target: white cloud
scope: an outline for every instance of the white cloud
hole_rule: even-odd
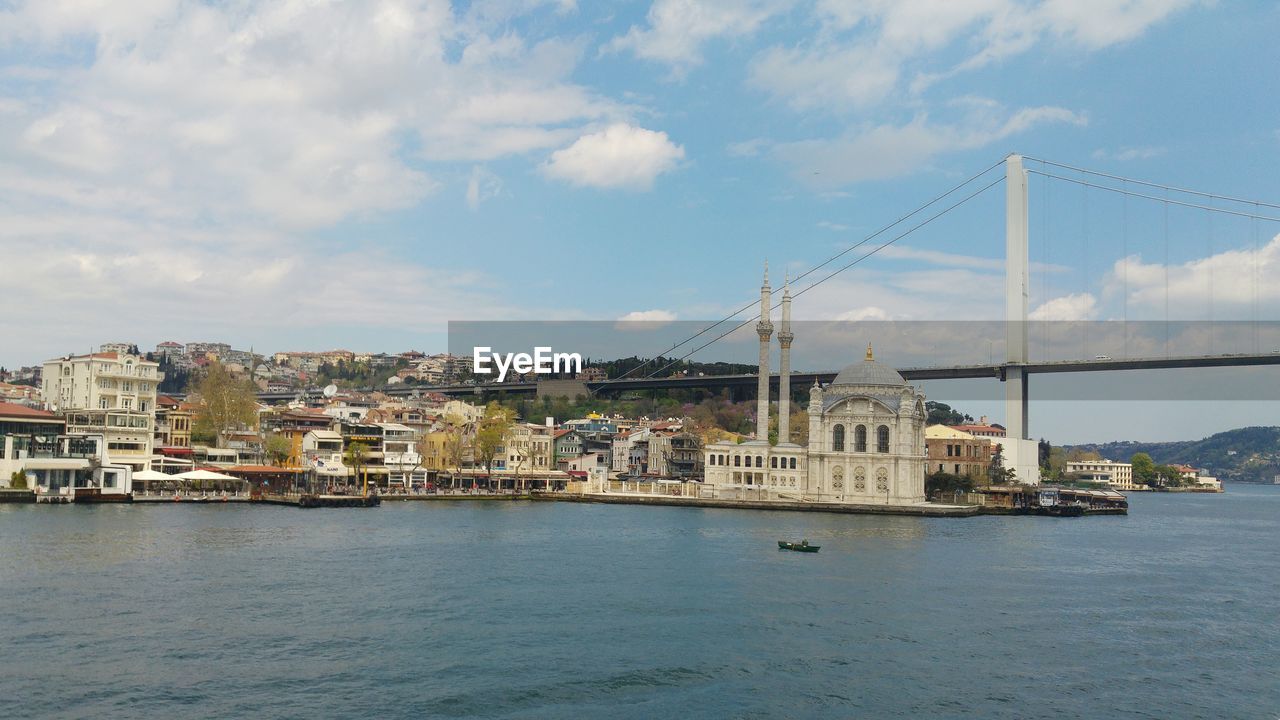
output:
[[[1028,313],[1029,320],[1036,321],[1071,321],[1090,320],[1095,318],[1097,313],[1097,300],[1091,293],[1079,293],[1054,298],[1045,302]]]
[[[955,0],[947,3],[930,0],[871,0],[855,3],[840,0],[819,0],[813,10],[822,30],[791,47],[775,46],[760,54],[749,68],[753,84],[798,108],[834,110],[860,109],[882,102],[904,90],[915,96],[939,81],[1023,53],[1049,40],[1068,44],[1071,51],[1092,51],[1134,39],[1161,20],[1193,4],[1193,0],[1046,0],[1042,2],[1020,2],[1016,0]],[[931,64],[950,63],[957,50],[965,56],[960,62],[932,69]],[[904,88],[903,77],[916,73]]]
[[[675,168],[685,153],[682,147],[671,142],[666,133],[619,123],[611,125],[602,131],[584,135],[568,147],[554,152],[543,167],[543,172],[549,177],[566,181],[573,185],[638,190],[648,190],[658,176]]]
[[[1212,307],[1215,320],[1232,319],[1250,319],[1254,309],[1265,311],[1268,318],[1280,311],[1280,284],[1268,281],[1280,272],[1280,234],[1254,248],[1235,248],[1178,264],[1146,263],[1137,254],[1116,261],[1105,281],[1108,291],[1120,295],[1127,292],[1128,306],[1137,314],[1150,319],[1164,320],[1167,301],[1170,320],[1207,319]]]
[[[831,188],[862,181],[897,177],[920,170],[942,153],[984,147],[1043,123],[1087,124],[1087,119],[1081,114],[1059,107],[1023,108],[1011,114],[1000,113],[989,107],[975,107],[959,124],[936,124],[923,115],[902,126],[888,125],[854,128],[837,138],[782,143],[774,147],[775,156],[789,166],[797,179],[816,187]]]
[[[603,47],[604,51],[630,51],[638,57],[668,64],[678,73],[689,67],[700,63],[703,44],[713,39],[723,37],[733,38],[751,35],[770,17],[788,9],[793,0],[655,0],[648,11],[647,27],[632,26],[626,34],[614,38]]]
[[[477,210],[482,203],[501,194],[503,185],[501,178],[479,165],[473,166],[466,191],[466,199],[468,207],[473,211]]]
[[[839,314],[833,319],[840,321],[859,322],[864,321],[884,321],[892,319],[891,315],[882,308],[874,306],[867,306],[853,309]]]
[[[1100,149],[1094,151],[1091,156],[1096,159],[1111,159],[1124,162],[1128,161],[1149,159],[1162,156],[1168,151],[1165,147],[1141,146],[1139,147],[1126,147],[1111,151]]]
[[[1006,261],[1002,258],[989,258],[916,248],[908,245],[892,244],[877,252],[875,257],[896,259],[917,260],[936,265],[1004,272]],[[1064,273],[1071,269],[1061,265],[1032,262],[1029,269],[1034,272]]]
[[[677,316],[674,312],[658,309],[650,309],[652,310],[634,311],[630,312],[618,318],[618,322],[638,322],[661,323],[671,322],[676,320]]]
[[[767,139],[761,138],[753,138],[753,139],[729,144],[726,149],[727,154],[732,157],[754,157],[760,154],[763,149],[767,148],[770,143]]]
[[[446,6],[391,1],[377,5],[286,1],[249,7],[165,2],[75,5],[43,0],[0,11],[0,40],[20,44],[24,65],[10,69],[49,75],[45,84],[19,84],[0,115],[0,154],[22,164],[24,175],[37,181],[60,179],[133,190],[159,204],[185,207],[198,214],[243,218],[245,213],[292,228],[323,226],[352,215],[410,206],[441,187],[427,163],[483,161],[557,148],[598,123],[628,119],[634,110],[570,81],[583,50],[581,41],[529,41],[509,28],[508,19],[547,4],[531,0],[489,2],[471,6],[466,17],[457,19]],[[91,43],[97,48],[86,67],[62,68],[68,43]]]

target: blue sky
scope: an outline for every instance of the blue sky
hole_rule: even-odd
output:
[[[964,0],[943,3],[791,1],[586,3],[507,0],[456,4],[413,2],[0,2],[0,256],[4,257],[0,365],[28,364],[109,341],[222,340],[259,349],[444,349],[447,320],[715,318],[752,298],[766,257],[775,273],[800,272],[1010,152],[1244,198],[1280,201],[1279,9],[1272,4],[1142,0],[1123,2]],[[1033,306],[1045,319],[1165,319],[1167,270],[1171,320],[1280,318],[1280,288],[1268,281],[1280,264],[1279,226],[1174,208],[1166,233],[1162,206],[1032,177]],[[797,301],[798,318],[999,319],[1004,195],[999,187]]]

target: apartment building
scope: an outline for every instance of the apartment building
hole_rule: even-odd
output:
[[[156,363],[128,353],[107,352],[78,356],[69,356],[44,362],[42,378],[42,393],[46,408],[65,417],[68,435],[101,435],[105,443],[104,463],[112,465],[124,465],[135,471],[150,469],[154,456],[154,436],[157,389],[163,378]]]

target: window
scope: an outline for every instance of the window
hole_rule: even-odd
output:
[[[952,457],[953,453],[953,445],[949,444],[946,445],[947,457]]]
[[[755,467],[759,468],[763,467],[763,457],[758,455],[755,458]]]
[[[832,451],[844,451],[845,447],[845,428],[841,423],[834,426],[832,433]]]
[[[855,452],[859,452],[863,453],[867,452],[867,428],[863,425],[858,425],[855,430]]]
[[[882,425],[877,428],[877,452],[884,453],[888,453],[890,444],[889,437],[889,427]]]
[[[796,458],[791,458],[789,462],[789,469],[796,469],[797,465],[797,461]]]
[[[734,458],[734,466],[736,467],[740,467],[741,465],[741,456],[735,455]]]
[[[770,463],[770,467],[773,469],[777,469],[778,465],[776,456],[771,456]]]

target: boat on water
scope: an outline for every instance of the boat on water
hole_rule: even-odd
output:
[[[778,545],[780,550],[789,550],[801,552],[808,552],[815,553],[819,551],[820,546],[814,545],[810,545],[807,540],[797,543],[779,540]]]

